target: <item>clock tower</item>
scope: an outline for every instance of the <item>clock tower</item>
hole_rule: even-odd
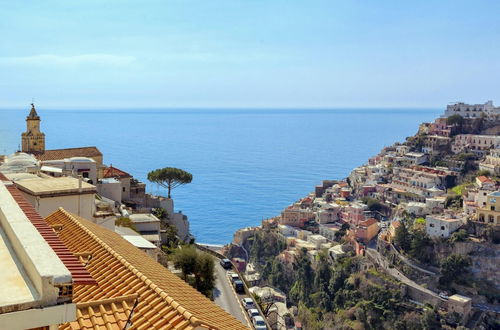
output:
[[[30,112],[26,119],[27,127],[26,132],[22,133],[22,152],[33,154],[45,153],[45,134],[40,131],[40,118],[37,113],[34,105],[32,102]]]

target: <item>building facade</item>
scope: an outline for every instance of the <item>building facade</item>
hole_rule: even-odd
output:
[[[455,231],[463,225],[463,223],[461,219],[439,216],[426,216],[426,231],[429,236],[434,237],[440,237],[447,238]]]
[[[477,221],[484,223],[496,225],[500,225],[500,192],[496,191],[487,195],[486,205],[477,209]]]
[[[493,118],[500,114],[500,107],[496,107],[493,105],[493,101],[488,101],[483,104],[468,104],[461,102],[456,102],[458,103],[448,105],[444,116],[447,117],[454,115],[459,115],[465,118],[480,118],[484,117]]]
[[[455,136],[454,140],[451,147],[452,152],[455,153],[468,152],[466,151],[484,153],[490,149],[495,149],[500,146],[500,136],[494,135],[486,135],[464,134],[460,134]]]

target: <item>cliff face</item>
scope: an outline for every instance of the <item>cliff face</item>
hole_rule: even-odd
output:
[[[479,280],[487,280],[492,283],[495,287],[500,288],[500,279],[498,276],[498,260],[500,260],[500,245],[484,242],[469,241],[465,242],[456,242],[452,244],[445,243],[435,244],[435,252],[439,261],[452,254],[468,255],[471,259],[472,263],[471,270],[474,279]]]

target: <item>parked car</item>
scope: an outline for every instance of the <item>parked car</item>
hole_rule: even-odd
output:
[[[267,327],[265,322],[262,316],[258,315],[260,316],[255,316],[252,318],[252,322],[256,330],[267,330]]]
[[[230,276],[231,282],[235,283],[234,282],[234,281],[239,280],[240,280],[239,276],[237,274],[233,273],[232,273],[228,276]]]
[[[232,264],[230,260],[228,259],[223,259],[221,260],[220,261],[220,265],[225,269],[230,269],[232,268]]]
[[[253,309],[255,308],[255,304],[252,298],[244,298],[241,300],[243,305],[245,308],[246,309]]]
[[[248,313],[251,319],[255,316],[259,316],[260,314],[258,310],[256,309],[250,309],[249,308]]]
[[[233,286],[234,286],[236,292],[239,293],[244,293],[245,291],[244,285],[242,281],[238,279],[233,282]]]

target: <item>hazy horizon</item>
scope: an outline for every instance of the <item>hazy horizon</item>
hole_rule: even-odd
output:
[[[51,0],[43,2],[4,2],[0,14],[0,78],[0,107],[26,108],[34,97],[39,108],[368,108],[444,108],[447,103],[458,101],[477,103],[500,99],[495,79],[500,73],[498,57],[500,50],[500,3],[493,1],[421,1],[417,3],[385,0],[374,2],[346,2],[323,0],[312,2],[220,0],[124,1],[97,1],[73,2]]]

